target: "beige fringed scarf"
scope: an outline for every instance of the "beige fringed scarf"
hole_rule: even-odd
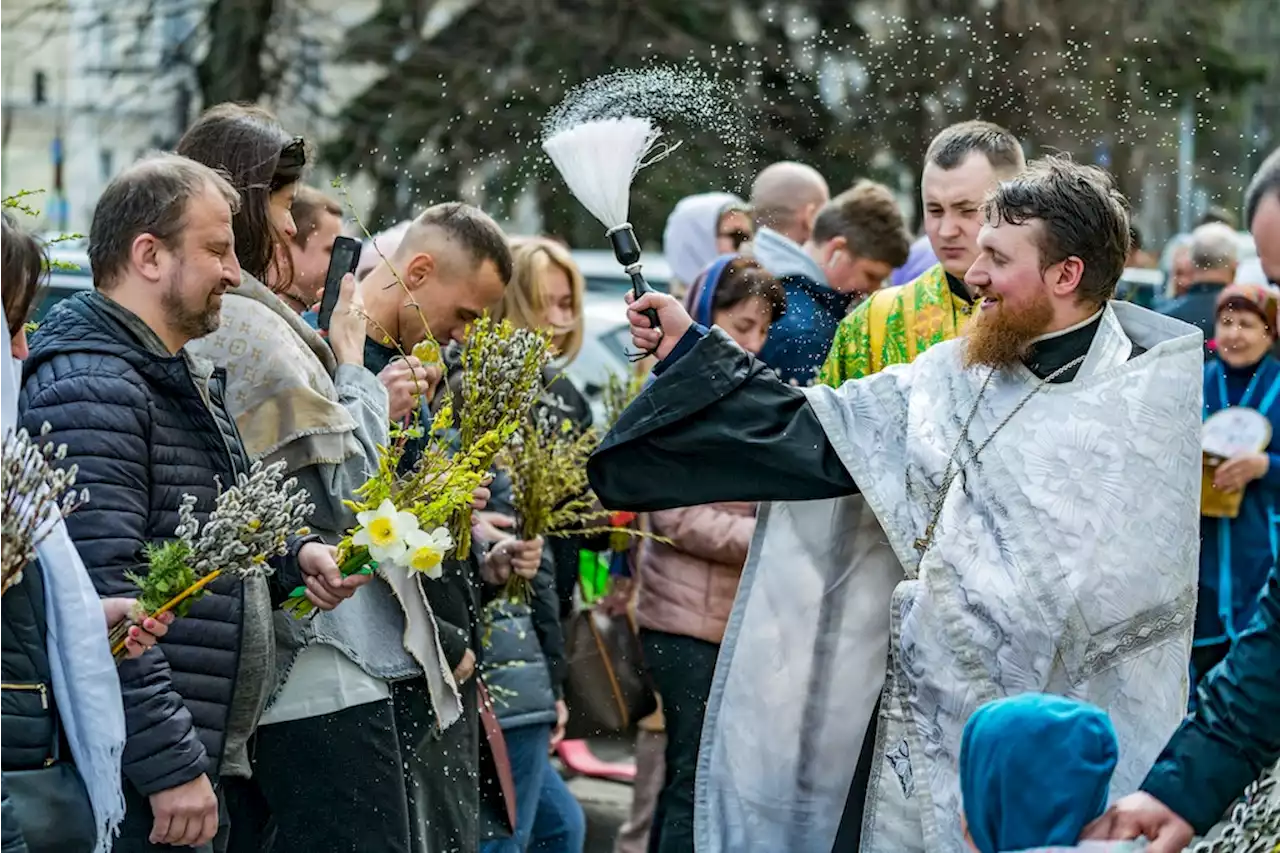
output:
[[[349,413],[338,401],[332,377],[338,364],[325,340],[260,281],[243,272],[240,287],[224,295],[221,327],[211,335],[188,344],[188,348],[228,369],[227,401],[247,451],[253,459],[285,460],[290,473],[315,464],[339,464],[361,450],[353,435],[355,425]]]

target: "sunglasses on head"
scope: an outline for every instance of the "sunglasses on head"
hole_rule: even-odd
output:
[[[275,172],[271,184],[271,189],[274,190],[292,183],[300,179],[307,163],[307,149],[305,139],[298,135],[282,146]]]

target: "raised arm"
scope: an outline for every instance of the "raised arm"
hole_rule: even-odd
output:
[[[118,375],[74,367],[59,370],[59,361],[43,363],[26,382],[21,424],[35,436],[46,422],[52,427],[45,440],[67,446],[65,464],[78,466],[77,486],[89,489],[90,501],[65,519],[66,527],[100,596],[106,597],[135,597],[138,590],[125,573],[140,568],[142,548],[146,546],[151,484],[148,470],[150,418],[148,400],[130,381]],[[206,772],[207,754],[193,727],[192,717],[173,685],[163,643],[134,659],[122,662],[119,669],[128,736],[123,758],[123,772],[140,793],[148,795],[194,780]]]
[[[648,294],[631,308],[633,343],[642,348],[658,347],[657,377],[631,405],[592,457],[588,469],[593,488],[608,509],[648,511],[725,501],[811,500],[855,494],[857,487],[829,442],[803,391],[782,382],[772,370],[743,351],[723,331],[694,326],[677,301],[663,294]],[[664,326],[660,342],[639,310],[655,307]]]

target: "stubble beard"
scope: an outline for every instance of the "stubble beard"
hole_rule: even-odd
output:
[[[215,302],[216,291],[210,291],[206,296],[204,305],[199,309],[192,310],[183,299],[182,286],[184,266],[180,264],[170,280],[162,298],[162,306],[168,323],[173,330],[189,340],[202,338],[218,330],[221,324],[221,302]]]
[[[1001,370],[1010,367],[1025,357],[1032,340],[1043,334],[1053,318],[1053,307],[1048,295],[1040,292],[1032,304],[1014,311],[1003,301],[994,308],[977,312],[966,328],[963,357],[964,367],[985,366]]]

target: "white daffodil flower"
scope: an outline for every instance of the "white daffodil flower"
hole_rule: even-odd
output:
[[[418,521],[412,513],[397,511],[390,500],[384,500],[377,509],[358,513],[357,520],[360,526],[352,539],[353,545],[366,547],[372,559],[378,562],[399,562],[408,550],[407,538],[418,531]]]
[[[442,561],[455,544],[446,527],[439,527],[429,532],[419,529],[412,532],[406,537],[408,552],[402,559],[410,571],[421,573],[432,579],[438,579],[443,575]]]

